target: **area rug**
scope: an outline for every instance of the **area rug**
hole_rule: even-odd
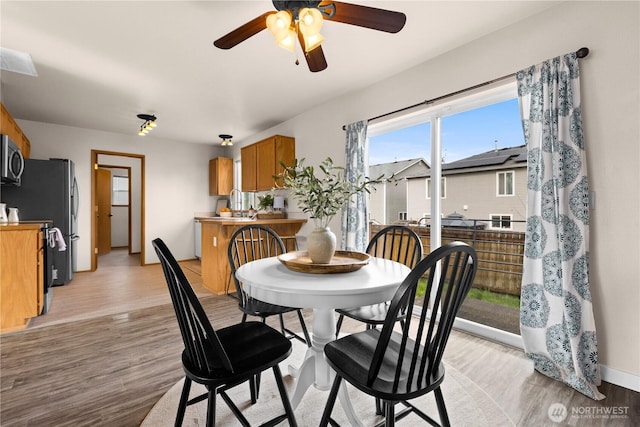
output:
[[[471,380],[451,366],[446,365],[446,374],[442,389],[450,420],[452,426],[469,426],[478,427],[511,426],[515,425],[487,394]],[[249,398],[249,388],[247,384],[242,384],[228,393],[252,425],[258,425],[276,415],[284,412],[277,389],[272,370],[262,374],[260,394],[257,404],[251,405]],[[154,406],[142,423],[140,427],[168,427],[173,425],[183,383],[181,379]],[[311,386],[294,412],[298,425],[304,427],[318,425],[328,396],[328,391],[320,391]],[[375,414],[374,399],[362,393],[352,387],[348,387],[349,395],[358,417],[364,426],[372,426],[383,419]],[[291,356],[280,364],[287,390],[290,397],[296,380],[288,374],[288,366],[292,365],[298,367],[304,358],[305,348],[303,344],[294,341],[294,348]],[[206,401],[187,407],[183,427],[206,426]],[[218,396],[216,411],[216,426],[241,426],[222,399]],[[435,400],[431,393],[413,401],[426,413],[439,421]],[[336,402],[332,416],[341,426],[349,426],[348,421],[339,402]],[[428,425],[412,413],[397,424],[400,426]],[[190,398],[203,393],[205,388],[193,382]],[[281,425],[289,425],[285,420]]]

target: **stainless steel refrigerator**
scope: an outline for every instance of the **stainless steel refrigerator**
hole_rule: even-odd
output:
[[[78,209],[79,197],[73,162],[67,159],[51,159],[47,160],[31,159],[25,159],[25,165],[19,186],[2,185],[0,192],[0,200],[9,207],[17,207],[20,221],[39,220],[53,220],[52,226],[60,229],[67,250],[59,251],[60,246],[56,244],[52,251],[53,255],[53,285],[63,285],[71,281],[77,268],[76,258]]]

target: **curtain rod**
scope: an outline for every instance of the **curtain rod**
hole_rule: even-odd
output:
[[[367,119],[371,121],[381,118],[398,113],[403,111],[412,109],[419,106],[426,105],[463,93],[501,81],[508,78],[514,77],[517,73],[513,73],[469,87],[434,98],[427,100],[405,107]],[[589,48],[583,47],[575,51],[577,58],[585,58],[589,53]],[[343,125],[341,129],[346,130],[346,125]]]

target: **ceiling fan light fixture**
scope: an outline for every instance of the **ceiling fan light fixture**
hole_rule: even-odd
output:
[[[301,8],[298,13],[299,27],[302,34],[306,36],[310,36],[318,34],[323,24],[323,18],[321,13],[318,9],[314,8]]]
[[[276,38],[276,44],[281,47],[292,52],[295,52],[296,33],[293,29],[289,28],[283,35],[282,37]]]
[[[321,44],[324,40],[324,37],[320,34],[319,33],[314,35],[309,36],[303,35],[304,45],[304,51],[308,53],[309,52],[321,45]]]
[[[301,8],[298,13],[298,28],[303,37],[304,45],[303,47],[305,52],[309,52],[321,45],[325,38],[320,34],[320,30],[323,24],[323,18],[321,12],[315,8]]]
[[[285,33],[290,29],[292,21],[292,14],[287,10],[282,10],[274,14],[269,15],[266,19],[266,25],[269,30],[277,39],[282,38]]]

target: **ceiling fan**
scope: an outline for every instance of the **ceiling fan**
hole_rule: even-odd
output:
[[[244,24],[215,41],[214,46],[223,49],[229,49],[244,41],[263,30],[268,28],[276,39],[275,43],[294,52],[296,38],[301,46],[310,71],[315,72],[321,71],[327,68],[327,63],[321,45],[323,38],[319,32],[324,20],[334,21],[391,33],[397,33],[404,27],[406,20],[405,14],[399,12],[342,2],[326,0],[317,1],[309,0],[284,1],[278,0],[271,0],[277,12],[273,11],[267,12]]]

